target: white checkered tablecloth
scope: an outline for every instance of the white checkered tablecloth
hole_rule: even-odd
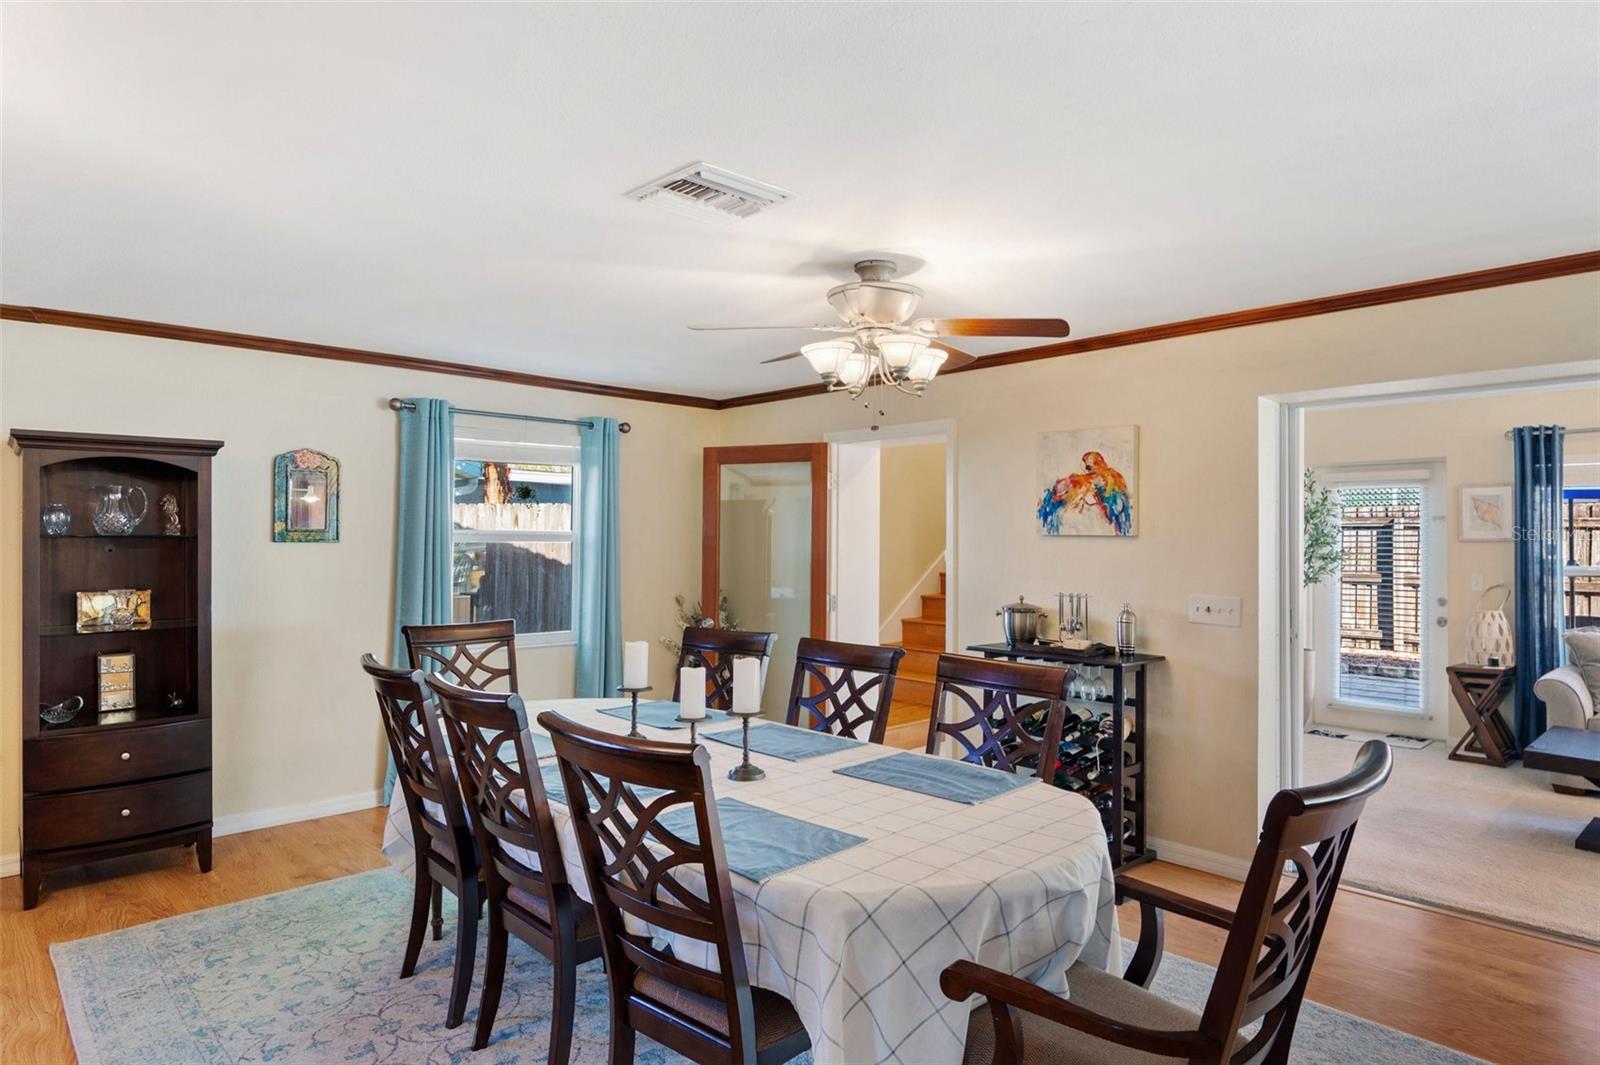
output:
[[[1040,783],[970,806],[838,775],[835,768],[884,756],[884,747],[870,745],[794,762],[752,754],[768,775],[762,782],[734,783],[725,774],[742,756],[737,746],[707,742],[716,793],[867,838],[867,842],[758,883],[732,874],[751,981],[790,998],[810,1035],[817,1065],[884,1063],[958,1065],[962,1058],[969,1006],[947,1000],[937,985],[940,972],[963,957],[1031,980],[1056,993],[1065,993],[1065,970],[1078,960],[1119,972],[1120,943],[1109,854],[1098,813],[1084,798]],[[530,717],[549,708],[591,727],[625,734],[628,721],[594,713],[617,700],[554,700],[530,705]],[[383,851],[409,878],[414,864],[410,825],[398,787],[390,809]],[[562,805],[551,804],[569,876],[580,895],[589,897],[570,818]],[[694,963],[716,967],[690,940],[673,946]],[[652,737],[686,743],[688,732],[645,729]],[[733,724],[720,719],[707,724],[710,730]]]

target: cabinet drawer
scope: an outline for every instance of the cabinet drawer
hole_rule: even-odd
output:
[[[212,776],[210,770],[193,774],[137,784],[50,795],[28,795],[24,797],[24,845],[26,852],[88,845],[210,822],[211,818]]]
[[[81,789],[208,769],[211,765],[211,731],[209,719],[131,728],[109,729],[103,734],[77,734],[28,740],[23,754],[25,792],[50,792]]]

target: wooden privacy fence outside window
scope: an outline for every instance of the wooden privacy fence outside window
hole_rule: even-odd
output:
[[[1340,490],[1342,567],[1339,582],[1340,673],[1416,676],[1421,660],[1421,492],[1414,488],[1353,488]]]

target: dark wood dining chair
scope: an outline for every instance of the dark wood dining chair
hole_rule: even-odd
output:
[[[1236,1065],[1287,1062],[1300,1007],[1357,822],[1367,800],[1385,783],[1391,771],[1391,753],[1381,740],[1363,745],[1349,774],[1330,783],[1280,791],[1270,803],[1239,904],[1234,912],[1120,875],[1116,882],[1118,895],[1140,903],[1141,939],[1121,979],[1084,963],[1067,971],[1069,1001],[1021,979],[963,960],[941,974],[941,987],[952,1000],[984,995],[988,1005],[974,1011],[968,1029],[966,1065],[1017,1065],[1050,1062],[1100,1063],[1171,1060]],[[1147,991],[1163,955],[1163,910],[1226,930],[1228,934],[1203,1013],[1196,1015]],[[1259,1019],[1260,1030],[1248,1037],[1240,1030]]]
[[[451,994],[447,1009],[446,1028],[461,1024],[473,975],[481,894],[477,849],[433,698],[419,670],[388,668],[367,653],[360,663],[373,682],[387,739],[396,769],[396,784],[403,790],[416,853],[414,903],[401,977],[410,977],[414,971],[432,904],[434,940],[442,936],[440,913],[441,891],[448,890],[457,897],[457,936]]]
[[[632,1063],[638,1031],[696,1062],[777,1065],[805,1051],[811,1042],[791,1003],[779,994],[750,986],[705,747],[626,738],[580,726],[550,710],[537,718],[553,740],[601,932],[610,987],[612,1065]],[[717,961],[713,971],[679,957],[650,934],[629,930],[630,919],[676,937],[701,942]],[[696,841],[684,838],[685,824],[664,825],[663,816],[692,819]]]
[[[726,630],[690,626],[683,631],[678,668],[701,666],[706,670],[708,708],[726,711],[732,706],[733,660],[738,657],[755,657],[760,659],[762,685],[764,690],[767,666],[777,637],[772,633]],[[673,701],[680,699],[679,682],[674,680]]]
[[[1031,768],[1044,782],[1052,782],[1059,761],[1068,687],[1073,673],[1064,668],[944,654],[938,658],[926,753],[937,754],[941,736],[953,739],[959,759],[1013,772]],[[948,709],[952,719],[943,720]]]
[[[428,675],[426,682],[435,694],[450,743],[481,860],[487,896],[488,924],[487,959],[473,1046],[481,1050],[489,1041],[503,988],[509,935],[514,935],[551,961],[554,973],[549,1056],[550,1065],[564,1065],[569,1060],[576,1000],[576,966],[602,956],[594,909],[578,898],[568,882],[522,699],[516,693],[480,692]]]
[[[806,637],[799,640],[786,720],[788,724],[880,744],[884,742],[899,663],[906,653],[904,648],[853,644]]]
[[[451,683],[477,690],[499,690],[518,691],[514,619],[501,619],[482,622],[402,626],[402,632],[412,668],[440,676]]]

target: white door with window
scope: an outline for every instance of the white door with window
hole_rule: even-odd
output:
[[[1319,481],[1334,491],[1340,519],[1341,570],[1317,587],[1313,604],[1316,671],[1311,721],[1325,727],[1447,738],[1448,692],[1444,671],[1448,642],[1446,623],[1446,519],[1444,470],[1441,462],[1398,466],[1327,467],[1317,471]]]

